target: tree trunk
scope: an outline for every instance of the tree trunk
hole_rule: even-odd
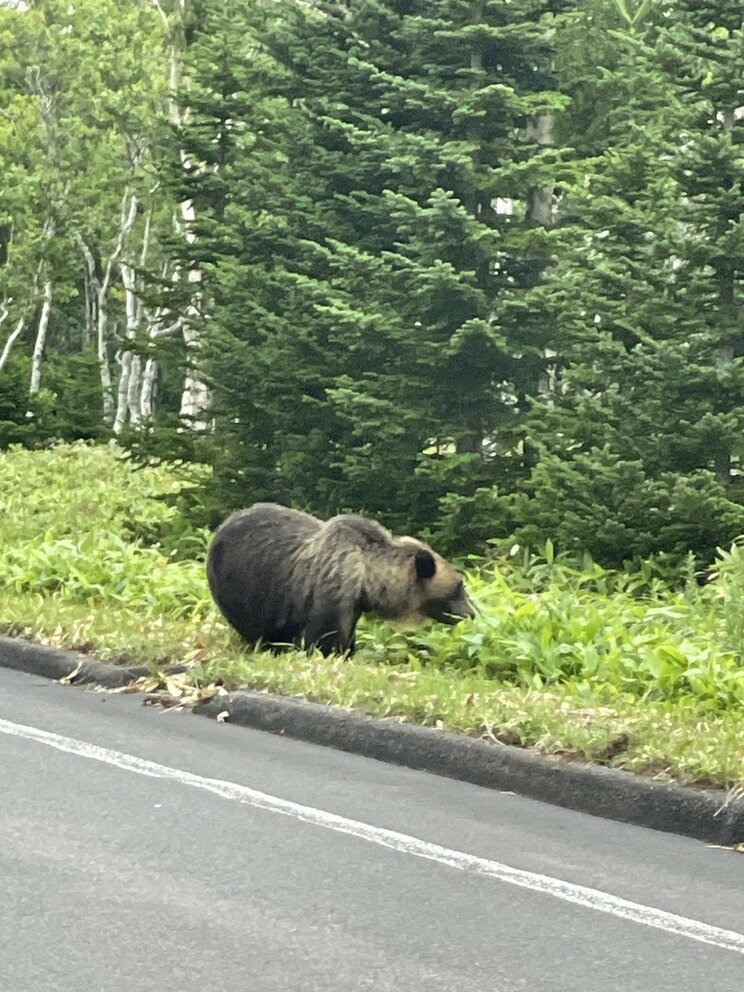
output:
[[[478,87],[483,70],[483,52],[479,43],[470,49],[470,68],[471,72],[470,87],[473,91]],[[480,139],[480,133],[478,125],[474,120],[468,130],[468,137],[477,147],[473,152],[473,165],[476,170],[480,163],[479,145]],[[480,213],[481,200],[476,187],[468,197],[463,199],[463,204],[471,215],[475,218]],[[483,16],[483,0],[472,0],[470,7],[470,15],[469,19],[471,24],[478,24],[482,22]]]
[[[482,432],[473,429],[472,417],[464,410],[461,422],[464,432],[454,438],[456,454],[482,454],[483,448]],[[471,73],[470,88],[475,91],[481,82],[480,78],[483,72],[483,54],[481,44],[477,42],[470,50],[469,66]],[[484,203],[475,183],[471,192],[462,197],[461,202],[471,216],[479,218]],[[477,170],[480,163],[480,131],[477,122],[473,122],[468,130],[468,137],[474,146],[472,153],[473,169]],[[469,20],[471,24],[480,24],[483,19],[483,0],[472,0],[469,9]],[[488,279],[488,262],[480,264],[478,275],[482,283]]]
[[[523,383],[518,395],[518,409],[525,414],[531,407],[530,396],[534,396],[545,389],[545,383],[550,381],[551,374],[549,370],[552,365],[554,376],[557,368],[558,358],[557,352],[548,346],[542,349],[542,361],[529,359],[523,372]],[[553,214],[554,184],[531,189],[528,198],[528,218],[532,223],[546,228],[552,226],[554,219]],[[555,117],[553,113],[538,114],[527,122],[526,137],[541,148],[550,148],[554,146],[554,135]],[[538,458],[536,450],[530,441],[528,433],[522,435],[522,464],[529,470],[537,464]],[[544,278],[545,269],[535,265],[532,277],[534,285],[538,285]],[[555,36],[555,28],[549,27],[544,36],[547,43]],[[550,68],[555,68],[551,57]]]
[[[529,217],[533,222],[547,227],[551,225],[553,220],[553,185],[538,187],[531,192],[529,200]],[[543,114],[535,117],[528,123],[526,131],[527,137],[535,141],[539,146],[547,148],[554,146],[554,114]]]
[[[141,414],[143,418],[152,417],[154,409],[154,398],[158,369],[156,361],[149,357],[146,362],[142,378],[142,387],[140,401]]]
[[[141,372],[141,362],[134,352],[128,349],[117,356],[121,369],[117,397],[117,408],[112,429],[114,434],[120,434],[126,423],[128,416],[133,425],[139,418],[139,407],[133,408],[131,400],[137,393],[137,379]],[[141,310],[136,291],[136,278],[134,270],[130,265],[123,263],[119,266],[125,293],[126,327],[125,336],[128,342],[134,340],[140,325]]]
[[[43,283],[42,297],[43,301],[37,331],[32,360],[32,366],[29,395],[36,395],[40,392],[41,382],[41,372],[44,350],[52,304],[53,288],[51,280],[47,279]]]
[[[91,288],[89,274],[86,267],[83,281],[84,285],[84,320],[81,343],[82,350],[84,350],[89,346],[93,339],[93,328],[95,325],[94,304],[94,300]]]
[[[114,434],[120,434],[128,420],[133,427],[139,426],[143,418],[152,416],[154,395],[157,373],[157,364],[154,359],[148,357],[144,362],[139,354],[128,348],[117,357],[121,367],[116,416],[113,425]],[[120,268],[125,294],[126,324],[126,339],[133,342],[145,327],[150,341],[179,329],[179,323],[167,328],[162,327],[162,312],[160,308],[152,315],[144,306],[141,294],[138,290],[136,270],[129,264],[122,262]],[[149,248],[151,219],[151,211],[148,211],[139,259],[139,269],[144,271]],[[163,272],[163,279],[167,278],[168,270],[166,265]]]
[[[180,415],[192,430],[205,430],[211,427],[205,415],[212,402],[210,390],[200,377],[198,372],[199,364],[200,336],[195,324],[200,317],[200,290],[202,279],[201,269],[191,269],[187,278],[192,287],[192,296],[182,328],[189,361],[189,369],[185,376],[181,399]],[[185,28],[188,11],[188,0],[178,0],[173,6],[173,18],[169,17],[159,0],[149,0],[150,4],[157,12],[161,20],[165,41],[169,49],[169,80],[170,84],[169,117],[171,124],[176,128],[181,128],[184,119],[177,99],[183,83],[182,57],[186,45]],[[179,205],[180,223],[187,241],[192,245],[196,239],[193,229],[195,214],[192,202],[186,199]],[[189,164],[185,152],[181,149],[180,158],[183,168]],[[176,271],[173,280],[178,280],[180,274]]]
[[[113,397],[113,385],[109,363],[108,344],[108,302],[105,294],[100,291],[98,295],[97,332],[97,353],[99,365],[102,396],[103,419],[106,423],[112,420],[114,408]]]
[[[736,275],[737,263],[736,259],[728,257],[719,262],[716,268],[718,284],[720,316],[719,324],[723,331],[723,336],[717,347],[716,362],[717,368],[722,370],[732,363],[735,355],[734,338],[738,330],[738,311],[736,295]],[[730,449],[721,441],[721,447],[714,456],[714,465],[717,478],[725,484],[729,484],[731,480],[732,459]],[[730,134],[734,126],[736,117],[734,109],[725,109],[720,116],[725,133]],[[726,233],[730,224],[738,221],[738,210],[725,212],[721,220],[721,234]]]
[[[122,201],[121,220],[114,247],[106,262],[106,266],[102,277],[98,276],[92,250],[78,230],[75,234],[87,263],[91,288],[94,292],[96,305],[96,340],[102,395],[103,418],[105,422],[114,422],[114,410],[113,385],[109,360],[108,297],[113,276],[114,268],[122,253],[125,241],[135,222],[138,208],[138,198],[133,192],[126,191]]]
[[[141,357],[136,353],[132,355],[131,366],[131,370],[127,395],[127,407],[129,412],[130,422],[133,427],[137,427],[141,419],[141,405],[142,383],[143,367]]]
[[[462,435],[457,438],[455,448],[457,454],[482,454],[483,448],[483,440],[480,433],[470,433],[472,434]]]
[[[202,278],[201,270],[193,269],[188,272],[188,281],[192,286],[192,293],[183,327],[183,334],[187,349],[189,369],[185,377],[181,400],[180,415],[194,431],[206,431],[210,425],[206,418],[206,414],[212,402],[211,392],[198,373],[199,364],[200,334],[191,321],[200,318],[200,291],[196,288],[201,286]],[[191,201],[183,201],[180,206],[187,241],[193,244],[196,240],[193,230],[195,214]]]
[[[122,431],[126,421],[127,405],[129,388],[132,366],[132,351],[124,351],[118,358],[121,367],[117,397],[117,405],[116,412],[112,429],[114,434],[118,434]]]
[[[12,347],[22,332],[25,326],[26,319],[23,315],[18,321],[15,328],[10,334],[0,355],[0,374],[8,360]]]
[[[158,367],[154,359],[149,358],[143,363],[142,358],[134,352],[128,350],[121,353],[118,358],[121,368],[117,397],[117,407],[113,427],[113,433],[119,435],[128,421],[133,428],[139,426],[142,420],[153,415],[153,403]]]
[[[96,337],[97,317],[97,292],[98,280],[94,258],[90,252],[86,250],[87,246],[83,245],[82,238],[78,237],[78,241],[81,245],[86,264],[84,280],[85,294],[85,321],[82,344],[84,349],[88,346],[92,347]]]

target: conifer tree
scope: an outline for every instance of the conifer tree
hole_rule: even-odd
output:
[[[612,45],[575,72],[575,82],[600,96],[591,112],[593,125],[584,153],[595,156],[585,180],[567,191],[558,252],[560,260],[547,291],[560,315],[562,372],[554,392],[543,397],[530,428],[542,456],[522,494],[510,503],[520,538],[534,544],[553,537],[563,549],[589,549],[600,559],[614,563],[660,550],[682,555],[691,547],[704,559],[744,530],[744,513],[736,487],[744,413],[740,341],[742,166],[736,146],[736,86],[741,77],[741,13],[727,20],[715,10],[727,4],[676,4],[612,35]],[[578,30],[591,30],[592,22],[583,21]]]
[[[194,171],[191,188],[199,221],[198,253],[207,260],[204,288],[210,310],[207,345],[216,396],[217,498],[232,505],[268,495],[327,513],[345,509],[366,510],[397,526],[420,528],[435,520],[439,499],[450,489],[469,494],[477,484],[518,477],[527,471],[519,425],[553,330],[536,297],[525,311],[518,294],[532,291],[550,257],[544,206],[568,156],[551,146],[534,121],[548,122],[565,101],[554,89],[551,35],[559,4],[446,2],[364,2],[353,6],[278,4],[240,20],[236,7],[207,4],[194,29],[190,126],[194,159],[211,164],[219,149],[221,163]],[[248,27],[257,44],[241,61],[235,53]],[[205,56],[221,43],[230,59]],[[218,186],[224,200],[209,202]]]

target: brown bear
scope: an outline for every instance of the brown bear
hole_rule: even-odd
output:
[[[231,515],[216,531],[208,553],[207,572],[210,590],[224,617],[250,645],[259,642],[275,648],[290,646],[318,647],[323,654],[354,652],[354,631],[362,613],[374,613],[386,619],[432,619],[451,624],[476,615],[459,573],[424,542],[410,537],[396,537],[376,522],[357,515],[338,515],[327,521],[272,503],[259,503]]]

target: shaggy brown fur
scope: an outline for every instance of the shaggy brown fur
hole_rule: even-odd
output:
[[[327,521],[271,503],[259,503],[233,514],[218,529],[209,550],[207,565],[208,582],[214,599],[228,622],[251,644],[316,646],[326,655],[335,652],[354,652],[354,630],[361,614],[371,612],[388,619],[429,618],[450,624],[475,614],[459,573],[422,541],[409,537],[394,537],[375,521],[352,515],[339,515]]]

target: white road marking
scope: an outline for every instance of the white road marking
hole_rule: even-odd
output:
[[[74,755],[108,764],[136,774],[173,781],[183,785],[207,791],[226,799],[344,834],[405,854],[439,863],[455,869],[491,878],[629,921],[728,950],[744,955],[744,935],[618,897],[605,892],[540,874],[511,867],[502,863],[451,849],[408,835],[344,817],[327,811],[299,804],[235,783],[201,776],[110,749],[36,728],[14,723],[0,718],[0,732],[11,736],[28,739]]]

